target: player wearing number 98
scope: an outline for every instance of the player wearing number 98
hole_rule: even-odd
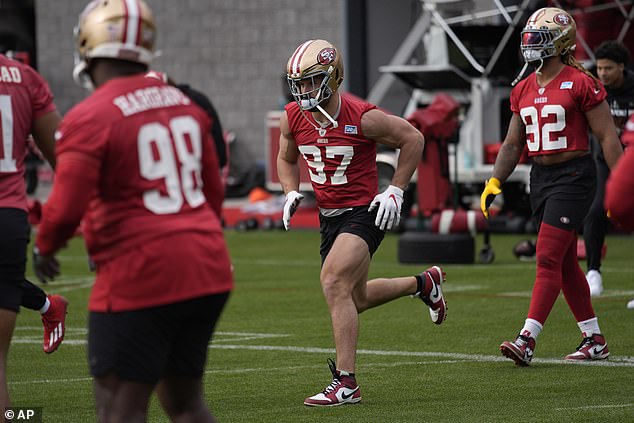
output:
[[[206,113],[180,91],[158,79],[144,77],[154,53],[155,25],[151,10],[140,0],[95,0],[86,6],[75,32],[78,61],[73,75],[85,86],[96,87],[91,95],[67,113],[59,128],[57,136],[57,172],[52,191],[46,204],[36,242],[41,258],[52,257],[73,234],[83,216],[83,231],[88,252],[96,265],[96,279],[90,295],[88,350],[90,370],[95,380],[94,387],[98,421],[144,421],[150,396],[155,387],[162,406],[173,421],[214,420],[203,399],[201,383],[210,337],[233,284],[229,258],[220,223],[223,192],[214,144],[209,134],[211,123]]]
[[[564,358],[571,360],[594,360],[608,358],[609,352],[592,306],[588,284],[576,258],[577,230],[581,226],[593,200],[596,187],[595,165],[589,152],[588,129],[592,130],[599,140],[608,165],[613,167],[622,153],[621,147],[605,97],[606,93],[602,85],[574,59],[576,25],[569,13],[557,8],[542,8],[530,15],[521,37],[521,50],[527,65],[537,65],[536,70],[514,87],[510,99],[513,114],[507,134],[495,163],[492,177],[487,184],[481,198],[482,211],[486,216],[488,206],[516,165],[525,146],[534,163],[530,174],[530,200],[533,214],[538,223],[536,276],[527,317],[518,337],[513,341],[504,342],[500,347],[502,353],[520,365],[528,365],[532,358],[536,340],[561,290],[582,332],[583,339],[577,350]]]
[[[423,135],[403,119],[385,114],[369,103],[341,96],[337,91],[343,80],[343,59],[335,46],[326,40],[310,40],[301,44],[292,54],[287,64],[287,78],[291,92],[296,101],[287,105],[280,121],[280,147],[277,163],[279,177],[286,199],[283,219],[288,230],[292,215],[303,198],[299,192],[299,174],[298,161],[300,154],[308,165],[313,189],[320,212],[321,245],[320,250],[322,265],[320,279],[323,292],[330,312],[336,349],[336,363],[330,363],[334,381],[323,391],[304,400],[304,404],[311,406],[333,406],[361,401],[361,395],[355,377],[355,357],[358,337],[359,313],[408,294],[421,298],[428,305],[433,323],[441,324],[447,314],[441,287],[444,276],[442,269],[436,266],[414,276],[389,279],[367,279],[371,256],[379,246],[387,229],[398,223],[403,192],[420,160],[424,145]],[[391,185],[381,194],[377,194],[376,143],[400,149],[399,161]]]

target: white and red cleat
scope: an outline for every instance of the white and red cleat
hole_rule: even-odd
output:
[[[419,274],[424,281],[424,285],[421,292],[414,294],[414,296],[418,296],[429,308],[429,311],[432,322],[438,325],[442,324],[446,318],[447,312],[447,304],[442,292],[442,285],[446,279],[446,274],[440,266],[434,266]]]
[[[67,311],[68,301],[63,297],[59,295],[49,295],[48,298],[50,302],[49,309],[41,317],[44,328],[44,335],[43,348],[44,352],[49,354],[55,351],[63,341],[65,333],[65,320]]]
[[[609,355],[609,352],[607,344],[603,335],[599,334],[593,334],[592,336],[584,338],[575,352],[566,356],[565,359],[572,361],[600,360],[607,359]]]
[[[329,407],[357,403],[361,401],[360,389],[354,378],[350,376],[345,376],[340,374],[333,361],[330,358],[328,361],[330,369],[333,375],[333,381],[323,391],[304,400],[304,404],[308,406],[322,406]]]
[[[520,334],[514,341],[505,341],[500,346],[501,353],[506,357],[511,359],[519,366],[529,366],[532,359],[535,347],[535,338]]]

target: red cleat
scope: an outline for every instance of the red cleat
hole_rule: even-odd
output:
[[[43,349],[45,353],[49,354],[55,351],[63,341],[65,333],[65,320],[67,311],[68,301],[63,297],[59,295],[49,295],[48,298],[50,302],[49,309],[41,317],[44,328],[44,334]]]
[[[447,304],[442,292],[442,284],[446,279],[446,274],[440,266],[434,266],[427,269],[420,275],[425,281],[422,292],[413,295],[420,297],[419,298],[429,307],[429,311],[432,322],[438,325],[442,324],[446,318],[447,312]]]
[[[566,356],[565,359],[571,361],[579,361],[600,360],[607,359],[609,355],[609,352],[607,344],[603,335],[599,334],[595,334],[589,337],[585,337],[575,352]]]
[[[529,366],[532,360],[535,347],[535,339],[531,337],[520,334],[514,341],[505,341],[500,346],[501,353],[506,357],[511,359],[519,366]]]
[[[361,401],[360,389],[355,379],[349,376],[344,376],[337,370],[334,361],[329,358],[328,363],[333,376],[333,381],[323,391],[305,399],[304,404],[308,406],[312,406],[331,407],[346,404],[353,404]]]

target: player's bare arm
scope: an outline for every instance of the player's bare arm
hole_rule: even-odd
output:
[[[511,119],[507,133],[496,159],[492,176],[503,183],[508,178],[515,168],[524,149],[526,137],[526,132],[524,124],[518,114],[514,113]]]
[[[613,121],[609,107],[606,101],[604,101],[592,109],[586,112],[588,123],[593,133],[599,141],[607,164],[612,169],[623,152],[621,144],[619,140],[616,128]]]
[[[32,134],[37,146],[53,169],[56,167],[55,146],[55,139],[54,134],[61,120],[61,116],[57,110],[51,112],[37,118],[33,123]]]
[[[277,160],[277,166],[278,174],[282,188],[285,194],[291,191],[295,191],[299,190],[299,168],[298,163],[299,151],[289,127],[286,112],[281,115],[280,124],[280,131],[279,150]]]
[[[367,112],[363,115],[361,122],[361,127],[364,135],[369,139],[392,148],[397,148],[401,150],[400,152],[396,170],[391,184],[403,189],[407,186],[415,169],[420,161],[424,147],[424,136],[406,120],[396,116],[388,115],[381,111],[375,109]]]

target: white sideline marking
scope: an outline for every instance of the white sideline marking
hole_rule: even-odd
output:
[[[92,278],[89,282],[87,279],[84,283],[75,284],[72,286],[62,287],[55,289],[51,289],[50,292],[55,294],[68,292],[92,287],[94,282]]]
[[[37,337],[17,337],[12,338],[11,343],[20,344],[40,344],[43,342],[41,336]],[[63,345],[74,346],[80,346],[87,345],[87,340],[81,340],[67,339],[65,338],[62,343]]]
[[[246,332],[216,332],[215,336],[220,336],[220,339],[209,345],[210,349],[244,350],[259,351],[283,351],[328,354],[335,354],[334,348],[258,345],[221,344],[221,341],[231,341],[286,337],[292,336],[288,334],[256,333]],[[445,352],[405,351],[375,350],[358,349],[357,354],[363,354],[381,356],[426,357],[445,358],[470,362],[508,362],[507,358],[495,355],[468,354]],[[613,367],[634,367],[634,357],[624,356],[620,357],[613,357],[609,360],[582,362],[570,362],[562,359],[546,358],[537,358],[532,361],[536,363],[545,363]],[[12,342],[18,344],[33,344],[42,342],[39,337],[31,336],[24,337],[13,337]],[[83,339],[65,339],[63,343],[67,345],[86,345],[87,341]],[[222,336],[228,337],[222,340]]]
[[[393,351],[383,350],[371,350],[359,349],[356,354],[364,354],[382,356],[427,357],[450,358],[467,362],[511,362],[506,358],[499,356],[442,352]],[[265,351],[283,351],[328,354],[335,354],[335,348],[304,347],[255,345],[212,345],[209,346],[210,349],[227,349],[242,350]],[[630,357],[616,357],[609,360],[582,362],[571,362],[561,359],[557,359],[541,358],[533,359],[533,363],[544,363],[576,365],[616,367],[634,367],[634,358]]]
[[[19,385],[32,384],[55,383],[70,383],[77,382],[92,381],[92,377],[84,377],[80,378],[76,378],[54,379],[44,379],[34,380],[16,381],[12,381],[8,382],[8,385]]]
[[[43,330],[43,326],[18,326],[13,330],[18,331],[31,331],[42,332]],[[66,327],[65,329],[67,334],[69,333],[86,334],[88,330],[86,328],[76,327],[77,328]]]
[[[288,337],[292,335],[288,334],[281,334],[259,333],[237,332],[221,332],[215,332],[213,336],[213,342],[232,341],[238,341],[271,338]],[[220,337],[220,339],[217,338]]]
[[[224,369],[206,370],[204,374],[236,374],[258,372],[277,372],[282,371],[287,372],[291,370],[313,369],[324,368],[324,365],[313,365],[267,368],[253,368],[231,369]],[[423,361],[411,362],[383,363],[371,363],[365,364],[359,367],[365,368],[374,367],[393,367],[405,365],[428,365],[462,363],[462,360],[446,360],[442,361],[437,361],[421,362]],[[21,381],[16,381],[8,382],[9,385],[42,384],[47,383],[67,383],[92,381],[92,377],[83,377],[79,378],[49,379],[44,379]]]
[[[575,407],[560,408],[556,408],[555,410],[560,411],[577,410],[594,409],[617,408],[621,408],[634,407],[634,403],[630,403],[628,404],[623,404],[601,405],[595,405]]]
[[[442,288],[443,292],[459,292],[479,290],[484,289],[488,289],[490,286],[482,285],[473,285],[467,284],[461,285],[450,283],[443,283]]]

